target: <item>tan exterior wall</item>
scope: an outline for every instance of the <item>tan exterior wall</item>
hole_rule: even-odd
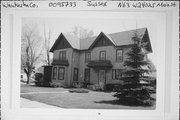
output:
[[[89,67],[85,66],[88,64],[86,63],[85,62],[85,51],[81,51],[79,55],[79,76],[81,76],[80,82],[83,81],[84,81],[84,69]]]
[[[116,49],[123,49],[123,60],[124,60],[128,57],[125,54],[127,53],[128,49],[127,47],[118,47],[110,46],[107,46],[103,47],[96,47],[91,50],[90,49],[91,55],[91,60],[99,60],[99,55],[100,51],[106,51],[106,60],[110,60],[113,66],[111,69],[106,70],[106,84],[113,83],[121,83],[121,81],[117,80],[112,80],[112,69],[120,69],[124,68],[123,63],[124,62],[116,62]],[[81,51],[79,55],[79,76],[83,76],[82,77],[84,81],[84,69],[87,68],[87,63],[85,63],[85,52],[87,51]],[[98,69],[96,69],[90,68],[90,83],[97,84],[99,83],[98,78]]]
[[[124,62],[116,62],[116,50],[118,49],[122,49],[123,51],[123,61],[128,57],[125,54],[127,53],[128,49],[127,47],[118,47],[110,46],[106,46],[104,47],[97,47],[91,50],[91,60],[99,60],[99,55],[100,51],[106,51],[106,60],[110,60],[113,66],[111,69],[107,69],[106,72],[106,84],[113,83],[121,83],[121,81],[119,80],[112,80],[112,69],[122,69],[124,68],[123,63]],[[98,70],[96,70],[92,69],[91,72],[91,78],[90,78],[92,83],[98,83]]]
[[[69,48],[65,49],[55,50],[53,54],[53,59],[55,60],[59,60],[59,52],[62,51],[66,51],[66,59],[68,60],[69,64],[69,66],[65,66],[57,65],[56,66],[64,67],[65,69],[65,71],[64,80],[53,80],[52,78],[52,82],[55,83],[65,86],[71,86],[72,82],[71,83],[72,75],[72,69],[71,71],[72,67],[72,60],[71,62],[72,58],[73,49],[72,48]]]
[[[72,66],[71,64],[72,69],[71,73],[72,71],[72,77],[70,81],[72,84],[73,80],[73,78],[74,74],[73,76],[74,72],[74,68],[78,68],[78,80],[79,82],[80,78],[79,72],[80,74],[79,68],[80,70],[79,65],[79,51],[73,50],[72,57],[72,62],[71,60],[72,64],[71,62]]]
[[[55,50],[54,53],[53,59],[56,60],[60,59],[59,58],[59,52],[62,51],[66,51],[66,57],[69,63],[69,66],[61,66],[65,68],[65,71],[64,80],[51,80],[56,83],[61,84],[64,86],[71,86],[73,82],[73,76],[74,68],[78,68],[78,80],[79,82],[83,82],[84,80],[84,69],[87,68],[87,63],[85,63],[85,52],[87,51],[78,51],[71,48],[69,48],[65,49]],[[128,47],[118,47],[110,46],[106,46],[104,47],[96,47],[91,50],[90,49],[91,55],[91,60],[99,60],[99,55],[100,51],[106,51],[106,60],[110,60],[113,66],[112,68],[106,70],[106,84],[115,83],[113,84],[120,83],[122,82],[119,80],[113,80],[112,77],[112,69],[124,69],[123,62],[116,62],[116,49],[123,49],[123,61],[128,57],[124,54],[126,54],[128,50]],[[90,83],[97,84],[99,83],[98,76],[98,69],[90,68]]]

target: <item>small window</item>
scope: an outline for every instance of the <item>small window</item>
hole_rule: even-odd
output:
[[[53,67],[53,80],[56,80],[57,76],[57,67]]]
[[[100,58],[98,59],[102,60],[106,60],[106,51],[100,51]]]
[[[116,62],[123,62],[123,50],[122,49],[118,49],[117,51],[116,49]]]
[[[120,69],[112,69],[112,79],[121,79],[122,75],[122,70]]]
[[[66,60],[66,51],[60,51],[59,56],[59,60]]]
[[[58,70],[58,80],[64,80],[64,76],[65,70],[63,67],[59,67]]]
[[[90,52],[86,52],[85,55],[85,63],[89,62],[91,60],[91,56]]]

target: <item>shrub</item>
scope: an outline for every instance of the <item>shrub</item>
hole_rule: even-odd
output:
[[[57,83],[52,83],[51,81],[50,86],[50,87],[54,87],[54,88],[58,87],[62,87],[62,85]]]
[[[81,84],[83,88],[87,88],[88,86],[92,85],[92,83],[86,82],[81,82]]]
[[[69,92],[74,93],[88,93],[89,91],[85,89],[80,88],[78,89],[70,89]]]
[[[36,73],[35,76],[35,85],[41,87],[50,87],[50,83],[48,81],[44,81],[43,78],[43,74],[41,73]]]

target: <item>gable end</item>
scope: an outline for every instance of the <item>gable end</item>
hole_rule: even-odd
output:
[[[144,49],[147,51],[145,52],[152,53],[152,49],[150,40],[149,35],[147,29],[146,30],[142,38],[142,42],[147,42],[147,45],[145,45]]]
[[[62,33],[61,33],[54,44],[50,50],[50,52],[54,52],[52,51],[62,49],[68,48],[72,48],[72,47],[68,41],[67,40]]]
[[[110,39],[109,39],[102,31],[91,45],[89,48],[90,49],[91,49],[95,47],[109,46],[114,46],[114,45]]]

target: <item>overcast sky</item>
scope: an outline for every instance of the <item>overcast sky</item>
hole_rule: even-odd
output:
[[[80,27],[86,28],[93,31],[94,35],[98,35],[100,32],[104,32],[107,34],[124,31],[133,29],[146,27],[148,30],[151,43],[153,51],[148,57],[152,60],[155,65],[156,65],[156,59],[155,55],[156,47],[156,35],[157,25],[156,20],[152,18],[155,16],[149,16],[149,18],[148,18],[141,16],[139,17],[135,14],[128,13],[130,14],[112,12],[112,13],[101,12],[101,13],[92,12],[88,13],[87,12],[81,13],[75,12],[77,13],[67,13],[69,14],[64,13],[60,15],[57,17],[35,17],[23,18],[23,23],[32,21],[37,23],[40,30],[40,34],[43,34],[43,26],[44,22],[46,25],[46,29],[51,29],[52,34],[51,41],[51,47],[54,43],[54,42],[62,31],[63,33],[72,32],[73,27],[78,26],[82,26]]]

